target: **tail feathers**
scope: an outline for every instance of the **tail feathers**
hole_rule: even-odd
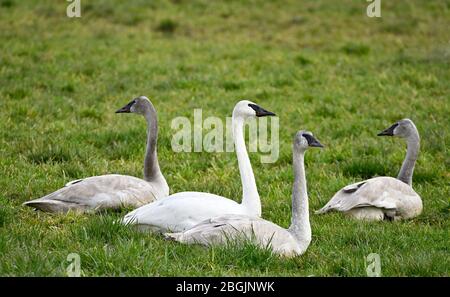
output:
[[[25,202],[21,205],[27,206],[46,212],[64,212],[65,207],[61,201],[52,200],[44,199],[40,198],[42,199],[37,199]]]
[[[74,203],[70,203],[65,201],[54,200],[43,197],[41,198],[25,202],[22,205],[31,207],[41,211],[53,213],[66,213],[70,211],[86,211],[86,207],[82,205]]]

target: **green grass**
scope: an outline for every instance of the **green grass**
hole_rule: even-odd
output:
[[[449,275],[449,196],[450,33],[450,1],[382,1],[382,18],[368,18],[365,14],[367,1],[206,1],[82,1],[82,18],[66,18],[66,1],[36,1],[0,0],[0,275],[65,275],[68,253],[80,254],[83,275],[160,275],[164,276],[315,275],[365,276],[365,256],[371,253],[380,253],[382,272],[384,276],[431,275]],[[138,94],[150,97],[158,110],[160,125],[159,154],[160,164],[173,193],[186,190],[206,191],[240,200],[241,189],[235,153],[172,153],[170,121],[177,116],[188,116],[192,121],[194,108],[203,108],[203,116],[230,116],[233,105],[242,98],[251,99],[280,116],[280,157],[275,164],[261,164],[257,153],[250,154],[263,206],[263,217],[285,227],[289,225],[292,178],[291,157],[291,139],[298,129],[312,130],[327,149],[308,151],[306,163],[311,208],[316,211],[343,185],[376,175],[396,176],[404,155],[404,144],[400,139],[376,138],[375,134],[400,118],[409,117],[415,121],[422,138],[421,152],[414,176],[414,189],[423,197],[424,211],[420,217],[404,222],[365,223],[347,220],[340,215],[311,216],[313,240],[306,254],[291,260],[280,259],[254,247],[209,249],[168,242],[160,236],[142,234],[113,222],[126,212],[95,215],[48,215],[23,207],[21,203],[53,191],[73,179],[108,173],[118,173],[141,176],[145,134],[144,120],[134,115],[117,115],[113,112]]]

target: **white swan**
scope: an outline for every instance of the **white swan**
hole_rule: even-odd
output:
[[[308,147],[323,147],[313,136],[311,132],[303,131],[299,131],[294,138],[293,149],[293,157],[294,179],[292,198],[292,214],[291,225],[289,229],[285,229],[271,222],[255,216],[237,215],[227,215],[211,218],[200,223],[187,231],[176,233],[166,233],[167,237],[183,243],[208,245],[227,244],[231,242],[238,242],[241,240],[248,240],[263,248],[269,247],[273,253],[288,257],[300,255],[304,253],[308,247],[311,241],[311,228],[309,218],[309,209],[304,162],[304,154]]]
[[[376,177],[357,183],[349,185],[338,191],[324,207],[315,212],[319,214],[331,211],[338,211],[343,212],[357,219],[370,220],[381,220],[386,219],[391,220],[406,219],[418,216],[422,211],[422,201],[420,197],[412,188],[412,179],[414,167],[418,156],[420,145],[420,138],[416,127],[412,121],[408,119],[402,119],[377,135],[380,136],[398,136],[406,139],[407,143],[407,153],[397,179],[390,177]]]
[[[225,214],[245,214],[259,216],[261,215],[261,205],[250,161],[246,149],[244,137],[244,122],[246,118],[253,117],[271,116],[275,114],[268,111],[249,101],[244,100],[237,103],[233,111],[232,118],[233,135],[240,173],[243,190],[242,205],[230,199],[212,194],[199,192],[185,192],[177,193],[155,202],[141,207],[127,214],[123,220],[123,224],[134,224],[143,229],[159,232],[177,232],[185,230],[206,219],[215,216]]]
[[[99,176],[90,177],[73,181],[68,183],[62,188],[41,198],[29,201],[23,204],[43,211],[52,212],[67,212],[70,210],[80,212],[107,209],[116,209],[122,207],[138,207],[169,195],[169,187],[160,169],[157,157],[157,137],[158,131],[156,111],[147,97],[141,96],[133,100],[122,108],[116,111],[116,113],[135,113],[143,115],[147,122],[147,146],[144,164],[144,180],[132,176],[112,174]]]

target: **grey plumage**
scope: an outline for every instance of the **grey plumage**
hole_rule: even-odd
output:
[[[372,220],[377,220],[390,219],[394,220],[411,218],[419,215],[422,211],[423,207],[421,197],[412,189],[412,177],[416,160],[418,155],[420,144],[420,138],[417,129],[412,121],[407,118],[396,123],[378,134],[380,136],[398,136],[406,139],[408,147],[406,156],[397,178],[387,177],[376,177],[360,182],[346,186],[335,194],[326,205],[316,212],[316,214],[322,214],[331,211],[337,211],[345,213],[357,219]]]
[[[311,241],[312,234],[309,219],[309,206],[306,185],[306,179],[304,165],[304,153],[307,148],[311,146],[321,147],[322,145],[314,138],[310,132],[305,131],[301,131],[296,134],[294,141],[293,165],[294,169],[294,180],[292,196],[292,216],[291,225],[287,230],[271,222],[256,216],[252,216],[239,214],[230,214],[219,216],[204,220],[193,227],[183,232],[173,233],[167,233],[166,237],[183,243],[192,244],[199,244],[208,246],[213,245],[226,245],[230,243],[238,243],[249,241],[262,248],[270,248],[274,254],[286,257],[291,257],[303,254],[307,249]]]
[[[133,100],[128,104],[117,111],[119,113],[135,113],[143,115],[147,122],[147,147],[144,165],[144,179],[140,179],[132,176],[113,174],[90,177],[69,182],[62,188],[41,198],[29,201],[22,204],[47,212],[62,212],[75,211],[79,212],[94,211],[105,209],[117,209],[123,207],[129,207],[136,208],[169,195],[169,188],[165,179],[160,170],[158,162],[156,149],[158,128],[156,111],[148,98],[142,96]]]

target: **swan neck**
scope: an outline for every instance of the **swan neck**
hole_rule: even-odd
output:
[[[147,124],[147,144],[145,156],[144,161],[144,179],[149,182],[154,181],[161,178],[162,174],[159,165],[157,155],[157,146],[158,130],[157,115],[156,111],[153,106],[150,104],[146,106],[144,114]]]
[[[292,218],[289,230],[296,240],[299,242],[300,246],[306,249],[311,240],[311,228],[309,218],[309,207],[304,161],[304,151],[296,152],[294,149],[293,161],[294,177],[294,181],[292,195]]]
[[[407,138],[407,152],[401,168],[397,178],[407,184],[412,186],[412,180],[415,164],[418,157],[419,152],[420,148],[420,138],[418,132],[414,129],[413,133]]]
[[[243,191],[242,205],[247,209],[249,213],[254,215],[261,216],[261,204],[259,195],[257,189],[255,179],[252,168],[247,151],[245,143],[244,132],[244,118],[237,116],[233,114],[232,118],[233,136],[238,162],[242,185]]]

